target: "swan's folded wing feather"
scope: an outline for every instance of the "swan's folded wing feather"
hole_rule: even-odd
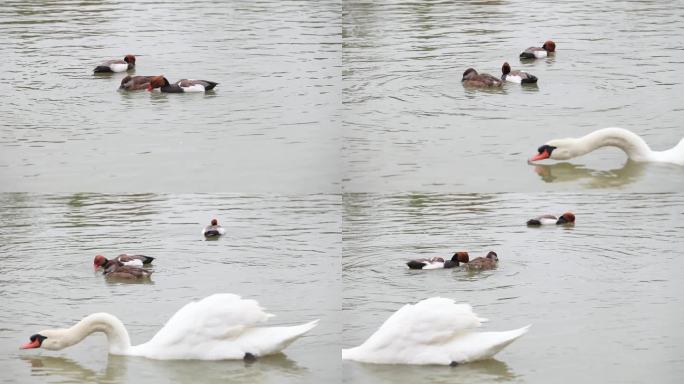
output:
[[[481,321],[473,312],[470,304],[457,304],[451,299],[435,297],[424,300],[414,305],[408,304],[400,309],[387,319],[379,329],[363,344],[364,348],[383,349],[398,343],[412,346],[419,345],[431,345],[448,342],[456,336],[481,325]]]
[[[186,343],[194,345],[209,341],[226,340],[237,337],[246,329],[254,326],[267,320],[271,315],[266,313],[255,300],[246,300],[237,295],[231,294],[214,294],[196,302],[191,302],[187,304],[174,314],[148,343],[160,346],[169,346]]]

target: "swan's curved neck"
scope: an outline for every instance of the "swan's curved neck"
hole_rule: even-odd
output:
[[[73,345],[78,343],[91,334],[97,332],[101,332],[105,333],[109,343],[109,352],[113,354],[127,354],[131,347],[130,340],[128,333],[122,322],[114,316],[106,313],[95,313],[86,317],[70,328],[65,330],[62,335],[62,341],[65,347]]]
[[[583,155],[601,147],[610,146],[621,148],[627,154],[629,158],[635,161],[650,161],[654,153],[643,139],[639,136],[627,130],[619,128],[605,128],[593,132],[575,140],[575,145],[576,156]]]

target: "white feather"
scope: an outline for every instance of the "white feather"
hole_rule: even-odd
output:
[[[125,262],[120,262],[125,266],[141,267],[143,266],[143,262],[141,260],[137,259],[132,259],[132,260]]]
[[[509,82],[521,84],[522,78],[521,76],[513,75],[506,75],[505,80]]]
[[[534,51],[535,58],[544,58],[548,56],[548,52],[545,50],[538,50]]]
[[[184,91],[185,92],[205,92],[205,88],[203,85],[199,84],[197,84],[187,87],[181,87]]]
[[[128,64],[126,63],[113,63],[115,64],[110,64],[110,69],[114,72],[123,72],[128,70]]]
[[[475,315],[469,304],[456,304],[450,299],[436,297],[424,300],[414,305],[406,305],[390,316],[380,328],[360,346],[342,350],[342,358],[361,362],[383,364],[435,364],[448,365],[453,362],[464,363],[491,357],[520,336],[527,332],[529,326],[506,332],[472,332],[475,328],[480,327],[483,320]]]

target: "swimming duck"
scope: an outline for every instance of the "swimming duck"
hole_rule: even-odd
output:
[[[450,298],[432,297],[421,301],[414,305],[410,304],[405,305],[393,314],[360,346],[342,350],[342,359],[377,364],[451,365],[451,366],[490,358],[528,331],[530,325],[515,330],[500,332],[474,332],[486,319],[480,318],[473,312],[470,304],[457,304]]]
[[[225,229],[221,226],[218,223],[217,219],[212,219],[210,225],[206,226],[203,230],[203,235],[206,237],[217,237],[222,235],[225,234]]]
[[[472,260],[464,265],[465,269],[470,270],[481,270],[492,269],[496,268],[498,261],[498,256],[495,252],[491,251],[484,257],[478,257]]]
[[[93,71],[97,73],[108,72],[124,72],[134,68],[136,59],[134,55],[129,54],[125,56],[123,60],[109,60],[97,66]]]
[[[538,148],[538,154],[528,160],[531,162],[546,159],[565,160],[581,156],[604,146],[618,147],[625,152],[630,160],[637,162],[652,162],[671,163],[684,166],[684,139],[680,140],[676,146],[668,150],[660,151],[653,151],[641,137],[626,129],[612,127],[598,130],[579,138],[568,138],[551,140]]]
[[[572,212],[567,212],[558,217],[553,215],[547,214],[531,219],[527,221],[527,225],[531,226],[550,225],[575,224],[575,216]]]
[[[170,93],[202,92],[212,90],[218,83],[210,81],[185,79],[180,80],[173,84],[170,84],[168,80],[163,76],[157,76],[152,78],[147,88],[148,92],[158,88],[159,88],[161,92]]]
[[[512,72],[510,66],[506,61],[502,67],[502,73],[501,80],[521,84],[528,84],[537,83],[537,77],[528,73],[517,70]]]
[[[500,87],[504,84],[500,79],[488,74],[479,74],[476,70],[472,68],[468,68],[463,74],[462,81],[463,85],[473,87]]]
[[[520,59],[530,59],[543,58],[547,57],[550,53],[554,53],[556,46],[554,42],[548,39],[541,47],[530,47],[523,51],[520,55]]]
[[[445,269],[457,267],[459,266],[459,263],[467,263],[469,259],[469,256],[467,252],[456,252],[451,259],[445,261],[443,257],[424,258],[412,260],[406,263],[409,269],[440,269],[445,268]]]
[[[136,90],[146,90],[153,76],[131,76],[129,75],[122,79],[119,89],[127,90],[131,91]]]
[[[109,266],[113,264],[117,264],[123,266],[129,266],[140,267],[144,264],[150,264],[155,258],[143,255],[136,255],[122,254],[110,260],[105,257],[101,255],[96,255],[93,262],[94,269],[97,270],[100,268],[104,268],[106,270]]]

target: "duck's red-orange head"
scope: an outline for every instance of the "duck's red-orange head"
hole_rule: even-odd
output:
[[[509,73],[511,72],[511,68],[509,64],[506,62],[505,62],[502,67],[502,72],[504,75]]]
[[[543,44],[542,48],[548,52],[555,52],[555,50],[556,46],[554,42],[550,40],[548,40]]]
[[[93,262],[93,266],[95,271],[96,271],[100,268],[105,266],[108,262],[108,261],[104,256],[100,255],[96,255]]]
[[[458,251],[457,253],[456,251],[452,257],[452,261],[456,261],[456,260],[460,263],[468,263],[469,261],[469,256],[468,252],[462,251]]]
[[[136,59],[134,55],[130,54],[129,54],[124,57],[124,61],[127,63],[135,65],[135,63]]]
[[[160,88],[164,86],[169,84],[168,80],[162,75],[160,75],[152,78],[147,88],[148,91],[152,91],[155,88]]]
[[[211,221],[211,225],[214,226],[218,225],[218,223],[217,219],[212,219]]]
[[[558,218],[556,224],[574,224],[575,222],[575,215],[571,212],[566,212]]]

